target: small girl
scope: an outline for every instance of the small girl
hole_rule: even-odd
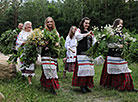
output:
[[[70,30],[67,37],[66,38],[65,47],[67,50],[67,54],[66,52],[67,56],[64,60],[63,58],[63,60],[65,64],[65,70],[63,72],[63,76],[65,79],[66,75],[66,71],[71,72],[73,72],[75,65],[76,57],[76,53],[77,41],[75,37],[75,33],[77,29],[77,27],[76,26],[72,26],[70,29]]]

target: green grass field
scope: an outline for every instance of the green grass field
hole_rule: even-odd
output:
[[[126,92],[119,92],[119,91],[107,88],[102,88],[104,87],[99,86],[100,76],[101,76],[102,66],[95,66],[95,70],[94,83],[95,87],[91,89],[92,91],[91,93],[87,93],[85,94],[81,93],[80,88],[71,86],[72,81],[72,77],[73,73],[67,73],[67,78],[65,79],[64,80],[62,72],[63,70],[63,64],[61,60],[59,60],[59,66],[60,72],[58,72],[60,87],[59,91],[58,89],[57,91],[57,95],[53,95],[47,90],[40,85],[41,67],[39,66],[37,66],[35,71],[36,75],[37,76],[33,77],[33,83],[32,85],[28,85],[27,80],[22,80],[21,75],[19,72],[16,77],[10,80],[0,80],[0,92],[2,92],[4,94],[5,98],[3,101],[4,102],[138,102],[138,93],[125,91]],[[133,78],[135,88],[138,89],[138,65],[136,64],[133,64],[129,65],[129,67],[133,72],[131,73]]]

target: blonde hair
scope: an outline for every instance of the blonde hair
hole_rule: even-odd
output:
[[[56,29],[55,23],[53,19],[52,17],[47,17],[45,20],[44,25],[45,25],[45,29],[49,31],[53,30],[54,29]],[[47,22],[49,18],[51,18],[52,20],[52,29],[48,27],[47,24]]]
[[[70,30],[68,34],[71,39],[72,39],[75,34],[76,33],[72,31],[73,29],[73,27],[75,27],[77,30],[77,27],[76,26],[72,26],[71,26]]]

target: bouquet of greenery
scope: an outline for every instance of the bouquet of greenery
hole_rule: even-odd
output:
[[[110,25],[106,25],[103,30],[103,27],[102,28],[101,32],[100,30],[99,32],[99,28],[94,26],[93,28],[93,32],[97,40],[97,41],[91,48],[87,50],[86,54],[90,56],[94,59],[97,57],[102,55],[104,58],[107,54],[108,50],[107,44],[111,38],[109,33],[113,32],[112,31],[111,26]]]
[[[56,31],[55,29],[52,31],[51,32],[46,30],[46,28],[43,32],[41,29],[37,28],[38,29],[34,29],[34,30],[30,36],[28,36],[28,38],[24,45],[19,48],[17,55],[14,54],[12,58],[9,60],[13,60],[13,58],[18,56],[19,57],[20,57],[21,62],[24,62],[24,66],[29,66],[31,64],[36,62],[38,54],[39,54],[39,50],[37,50],[41,47],[44,47],[50,50],[46,53],[49,54],[47,53],[51,54],[52,52],[52,56],[54,54],[58,54],[59,56],[59,48],[60,48],[59,46],[55,46],[56,43],[59,42],[59,38],[57,34],[56,35]]]
[[[42,29],[37,28],[35,29],[34,29],[32,34],[29,36],[28,35],[27,43],[31,45],[31,44],[36,46],[37,47],[42,46],[46,46],[47,44],[45,42],[46,39],[45,39],[43,34],[41,30]]]
[[[52,30],[53,31],[49,31],[45,29],[44,30],[43,34],[44,36],[45,41],[47,44],[46,49],[48,49],[48,50],[47,54],[53,56],[59,55],[59,46],[56,46],[56,43],[59,43],[59,39],[60,40],[57,34],[57,33],[56,29]]]
[[[18,57],[21,59],[19,60],[25,64],[22,66],[27,66],[27,67],[31,64],[36,62],[38,55],[38,50],[37,50],[39,46],[45,46],[44,40],[43,37],[42,31],[38,28],[39,29],[34,29],[34,30],[30,36],[28,36],[28,38],[24,45],[21,46],[18,50],[16,54],[12,54],[12,55],[9,59],[9,63],[12,62],[13,64],[14,59]]]
[[[111,25],[107,25],[100,31],[99,32],[96,28],[94,32],[96,32],[97,35],[96,36],[97,41],[95,45],[90,48],[87,52],[87,54],[93,57],[94,58],[99,57],[97,56],[103,55],[105,57],[107,55],[108,49],[107,45],[108,43],[112,43],[123,44],[123,48],[121,50],[118,46],[118,49],[122,51],[122,55],[121,53],[122,57],[123,57],[127,59],[128,59],[128,55],[129,51],[128,45],[127,43],[128,41],[133,42],[136,40],[135,38],[131,37],[130,36],[127,32],[123,34],[122,33],[121,31],[121,27],[119,26],[114,30]],[[122,35],[120,37],[120,34],[122,34]],[[131,42],[130,44],[132,44]]]

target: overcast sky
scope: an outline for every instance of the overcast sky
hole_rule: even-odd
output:
[[[58,0],[53,0],[55,1],[56,1]],[[48,0],[51,1],[52,1],[52,0]]]

